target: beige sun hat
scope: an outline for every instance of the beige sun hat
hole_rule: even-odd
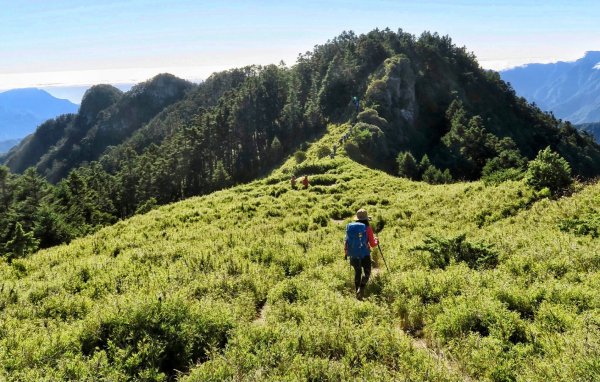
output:
[[[371,220],[371,218],[368,214],[366,210],[361,208],[361,209],[358,210],[355,217],[355,220]]]

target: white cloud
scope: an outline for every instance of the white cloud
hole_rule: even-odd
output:
[[[595,67],[594,65],[594,69],[596,69],[600,70],[600,61]]]
[[[206,78],[214,72],[224,70],[228,68],[224,66],[199,66],[195,67],[168,67],[146,68],[134,68],[87,70],[63,71],[28,73],[0,73],[0,91],[18,88],[39,87],[47,88],[52,87],[77,86],[87,86],[105,83],[113,84],[118,83],[138,83],[146,80],[160,73],[170,73],[179,77],[192,81],[198,81]]]
[[[568,61],[550,58],[535,58],[520,58],[516,59],[494,60],[479,60],[481,67],[498,71],[501,71],[517,67],[535,63],[544,64],[555,63],[559,61]]]

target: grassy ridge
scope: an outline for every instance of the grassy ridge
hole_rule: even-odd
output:
[[[169,205],[106,228],[91,236],[0,266],[0,376],[12,380],[165,380],[387,380],[593,380],[600,377],[600,308],[600,245],[597,239],[560,228],[566,220],[599,214],[600,184],[586,186],[570,197],[556,201],[542,200],[522,183],[509,182],[489,187],[480,182],[435,186],[399,179],[354,163],[341,154],[334,159],[315,159],[318,145],[331,146],[343,133],[345,126],[330,126],[328,134],[308,149],[308,161],[298,166],[291,160],[265,179],[202,197]],[[363,302],[353,298],[351,269],[343,260],[344,224],[360,206],[367,208],[374,219],[391,272],[376,271]],[[290,189],[290,173],[308,174],[313,184],[308,190]],[[489,251],[498,260],[481,267],[469,260]]]

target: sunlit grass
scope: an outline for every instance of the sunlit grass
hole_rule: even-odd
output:
[[[434,186],[393,177],[350,161],[339,148],[335,159],[315,157],[319,145],[333,146],[347,126],[329,126],[329,133],[309,147],[306,161],[298,165],[293,157],[266,178],[212,194],[176,203],[124,221],[66,245],[42,251],[26,259],[0,264],[0,376],[12,380],[160,380],[181,378],[192,381],[219,380],[468,380],[592,380],[600,378],[600,245],[598,239],[560,228],[562,223],[581,216],[597,216],[600,203],[600,184],[587,186],[572,196],[558,200],[543,199],[519,181],[489,187],[480,182]],[[351,268],[343,259],[344,226],[361,206],[370,212],[391,272],[387,272],[378,253],[375,258],[380,268],[372,279],[364,302],[354,299]],[[452,253],[445,267],[433,266],[430,252],[416,249],[430,237],[449,240],[463,234],[471,245],[489,247],[499,258],[493,265],[478,268]],[[291,174],[308,175],[313,184],[306,190],[290,188]]]

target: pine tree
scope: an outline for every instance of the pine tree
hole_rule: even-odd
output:
[[[231,177],[225,168],[222,162],[218,161],[215,168],[212,179],[213,185],[213,189],[217,190],[225,188],[232,185],[232,181]]]
[[[397,156],[398,172],[399,176],[415,180],[418,178],[419,172],[419,167],[414,157],[411,152],[402,152]]]
[[[25,256],[36,251],[40,242],[34,238],[33,232],[25,233],[21,224],[18,221],[15,226],[14,233],[12,239],[6,243],[4,247],[4,252],[9,262],[16,258],[20,258]]]
[[[545,149],[540,151],[535,159],[529,162],[526,178],[527,183],[537,190],[548,188],[553,195],[569,187],[572,183],[571,172],[571,168],[566,160],[557,153],[552,151],[549,146]]]

